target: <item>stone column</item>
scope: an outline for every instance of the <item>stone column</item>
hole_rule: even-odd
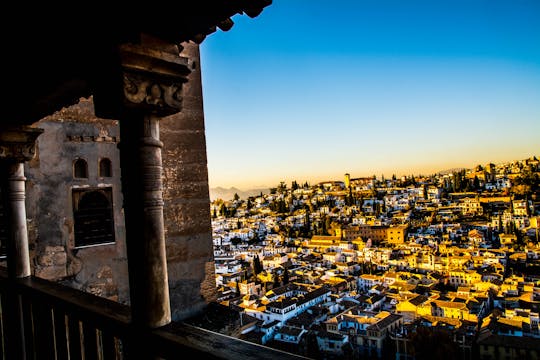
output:
[[[37,138],[43,131],[42,129],[27,127],[0,129],[0,158],[2,199],[7,217],[8,229],[7,259],[9,276],[13,278],[23,278],[31,275],[28,245],[28,237],[26,220],[25,191],[24,162],[33,159],[35,152],[35,142]]]
[[[124,196],[124,204],[132,316],[134,323],[146,327],[155,328],[168,324],[171,320],[171,316],[166,259],[163,208],[162,158],[161,153],[162,143],[159,137],[159,123],[161,118],[181,110],[182,98],[182,86],[189,71],[186,59],[179,56],[178,48],[152,39],[142,37],[140,44],[126,44],[121,46],[120,51],[123,79],[123,109],[120,121],[120,154],[122,189]]]
[[[163,156],[164,178],[164,213],[166,232],[169,286],[171,304],[172,318],[179,321],[201,313],[208,304],[217,299],[213,253],[205,133],[199,48],[197,44],[183,43],[182,55],[188,57],[192,63],[188,81],[183,88],[183,111],[162,120],[160,124],[160,136],[164,146]]]
[[[7,220],[8,243],[6,244],[9,281],[9,286],[13,285],[15,279],[31,276],[26,219],[24,162],[33,159],[35,152],[35,142],[37,138],[43,131],[42,129],[21,126],[16,128],[0,129],[0,178],[1,194]],[[26,359],[23,313],[20,295],[15,291],[8,291],[4,300],[5,326],[9,331],[5,333],[6,338],[5,345],[6,356],[10,358]]]

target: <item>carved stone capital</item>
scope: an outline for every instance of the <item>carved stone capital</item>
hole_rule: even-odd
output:
[[[190,70],[188,66],[188,59],[176,54],[138,45],[125,44],[120,47],[120,52],[122,65],[124,105],[127,109],[140,111],[146,114],[154,114],[160,116],[166,116],[182,111],[182,86],[187,80]]]
[[[35,155],[35,144],[37,137],[45,130],[38,128],[34,128],[26,126],[19,126],[21,127],[0,128],[0,160],[14,162],[23,162],[31,160]]]
[[[135,73],[130,73],[125,71],[123,75],[123,83],[124,105],[129,108],[142,110],[147,113],[151,113],[163,116],[173,114],[182,110],[182,82],[167,81],[167,79],[159,79]]]

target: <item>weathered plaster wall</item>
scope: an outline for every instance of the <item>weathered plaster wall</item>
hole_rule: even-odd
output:
[[[211,230],[207,162],[199,50],[198,44],[185,44],[181,55],[190,57],[193,63],[188,83],[184,85],[183,109],[181,113],[168,117],[161,121],[160,137],[164,144],[163,149],[165,217],[168,267],[172,316],[177,320],[193,315],[204,308],[208,302],[216,300],[216,294]]]
[[[129,297],[123,214],[122,209],[122,195],[120,185],[120,166],[117,146],[119,131],[117,121],[101,119],[94,117],[92,101],[88,99],[81,99],[81,103],[59,111],[35,124],[46,131],[38,138],[36,157],[24,166],[27,179],[27,212],[31,255],[33,260],[33,272],[35,276],[51,280],[59,280],[66,285],[126,303]],[[96,188],[98,187],[112,187],[115,231],[115,243],[82,248],[74,248],[72,188]],[[88,166],[88,179],[73,178],[73,161],[78,158],[86,159]],[[100,158],[109,158],[112,163],[112,177],[102,178],[98,176],[98,166]]]

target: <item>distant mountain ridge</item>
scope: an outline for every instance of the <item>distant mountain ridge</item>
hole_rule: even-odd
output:
[[[456,172],[458,172],[462,170],[467,170],[467,168],[463,167],[456,167],[458,168],[453,168],[440,171],[437,172],[437,174],[445,175],[450,174]]]
[[[210,200],[213,201],[217,199],[221,199],[227,201],[233,199],[235,193],[242,199],[246,199],[251,196],[255,196],[260,194],[261,192],[264,194],[269,193],[269,188],[257,188],[245,190],[241,190],[235,187],[228,188],[218,187],[209,189],[210,196]]]

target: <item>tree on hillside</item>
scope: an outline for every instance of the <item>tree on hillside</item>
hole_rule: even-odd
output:
[[[220,208],[220,212],[222,216],[227,217],[229,216],[229,212],[227,206],[224,204],[222,204]]]
[[[255,275],[257,275],[263,271],[263,266],[258,255],[255,255],[253,262],[253,270]]]
[[[234,195],[234,200],[237,201],[241,198],[239,196],[236,192]]]
[[[473,186],[474,190],[478,190],[480,189],[480,185],[479,178],[475,175],[473,182]]]
[[[289,272],[287,268],[285,268],[285,271],[283,275],[283,285],[287,285],[289,282]]]
[[[347,197],[346,198],[346,205],[351,206],[355,204],[355,200],[354,196],[352,192],[352,187],[349,187],[349,193]]]
[[[276,271],[275,273],[274,271],[273,276],[273,288],[277,288],[277,287],[281,286],[281,285],[280,281],[279,276]]]
[[[280,213],[287,213],[289,211],[287,207],[287,205],[283,199],[280,199],[278,202],[277,212]]]
[[[422,359],[454,359],[458,357],[457,349],[450,335],[443,330],[428,329],[428,328],[421,326],[416,329],[411,338],[411,343],[413,346],[414,357],[419,360]]]

